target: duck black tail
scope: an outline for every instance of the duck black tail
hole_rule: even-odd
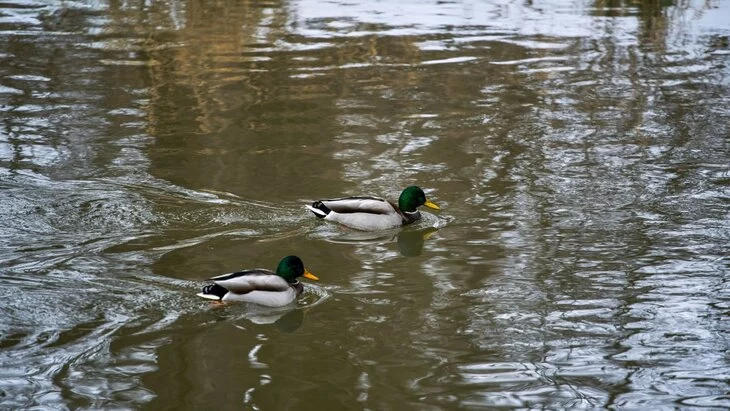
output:
[[[310,206],[308,206],[308,209],[319,218],[323,218],[327,216],[331,211],[322,201],[316,201]]]
[[[217,296],[220,300],[221,299],[228,293],[227,289],[217,284],[210,284],[205,286],[204,286],[202,290],[202,294],[211,295]]]

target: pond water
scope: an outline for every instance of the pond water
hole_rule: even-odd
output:
[[[386,409],[583,408],[655,409],[730,408],[730,1],[693,1],[365,1],[61,1],[7,0],[0,5],[0,409]],[[296,306],[270,311],[242,304],[215,305],[194,296],[208,277],[243,268],[272,267],[287,254],[298,254],[321,281],[309,282]],[[363,234],[315,219],[302,205],[315,199],[368,194],[396,199],[402,187],[419,184],[442,211],[427,210],[423,221],[399,230]]]

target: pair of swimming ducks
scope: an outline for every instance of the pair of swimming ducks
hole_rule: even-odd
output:
[[[248,302],[271,307],[279,307],[291,304],[303,291],[303,286],[298,280],[298,276],[314,280],[319,279],[304,267],[302,260],[296,256],[287,256],[280,261],[275,272],[264,269],[255,269],[226,274],[211,278],[214,284],[206,285],[198,296],[217,301],[233,301]],[[418,207],[423,206],[438,210],[438,206],[427,199],[422,189],[416,186],[410,186],[403,190],[396,205],[382,198],[370,197],[350,197],[318,201],[306,206],[315,216],[359,230],[370,231],[389,229],[413,223],[421,218]]]

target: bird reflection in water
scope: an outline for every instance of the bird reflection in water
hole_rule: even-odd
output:
[[[337,234],[325,237],[326,241],[334,243],[359,244],[370,244],[394,242],[397,244],[400,254],[406,257],[410,257],[419,256],[422,252],[426,240],[432,237],[438,228],[431,226],[415,229],[399,229],[375,232],[353,231],[342,232],[338,230]]]

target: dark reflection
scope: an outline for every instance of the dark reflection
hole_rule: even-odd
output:
[[[398,234],[397,242],[400,253],[404,256],[411,257],[421,255],[425,240],[429,239],[438,229],[433,227],[429,227],[422,230],[413,230],[403,231]]]
[[[280,331],[288,333],[292,333],[296,331],[302,324],[304,320],[304,316],[305,312],[303,309],[296,309],[298,310],[293,310],[287,313],[275,321],[275,325]]]
[[[308,39],[287,39],[287,9],[280,2],[244,3],[237,5],[212,4],[206,0],[187,3],[184,28],[166,32],[154,37],[147,53],[155,63],[151,68],[151,98],[147,109],[151,120],[148,132],[155,138],[148,151],[152,174],[186,187],[227,191],[237,194],[246,193],[247,198],[278,202],[297,190],[291,183],[306,170],[335,170],[340,165],[321,149],[325,138],[340,132],[332,106],[336,100],[339,82],[316,77],[303,78],[292,74],[308,69],[310,59],[327,59],[319,53],[332,53],[331,49],[323,48],[316,54],[306,50]],[[301,50],[278,50],[275,41],[302,43]],[[169,15],[157,12],[158,24],[168,27],[173,25],[171,9]],[[186,44],[184,48],[174,47],[180,43]]]

